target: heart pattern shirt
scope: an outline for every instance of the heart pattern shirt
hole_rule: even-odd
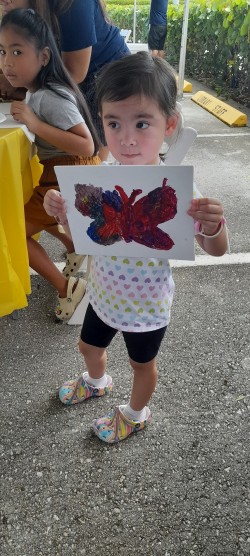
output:
[[[167,325],[170,319],[170,313],[174,291],[174,283],[168,260],[136,258],[111,256],[94,256],[91,262],[90,273],[88,283],[88,293],[90,302],[97,315],[106,323],[117,330],[134,332],[155,330]]]

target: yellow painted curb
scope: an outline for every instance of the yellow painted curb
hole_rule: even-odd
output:
[[[189,82],[185,80],[184,81],[183,88],[183,92],[192,92],[192,84]]]
[[[192,92],[192,84],[189,82],[185,80],[184,79],[183,86],[183,92]],[[178,85],[178,76],[176,76],[177,83]]]
[[[229,105],[223,102],[217,98],[203,91],[199,91],[192,96],[191,99],[192,100],[205,109],[221,120],[229,126],[238,127],[246,126],[247,122],[247,115],[243,113]]]

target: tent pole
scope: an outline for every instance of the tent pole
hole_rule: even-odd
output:
[[[178,82],[177,95],[180,100],[183,96],[184,75],[185,71],[186,48],[187,42],[188,19],[189,11],[189,0],[185,0],[182,31],[181,44],[180,54],[179,67],[179,73]]]
[[[134,6],[133,23],[133,43],[137,42],[136,41],[136,9],[137,7],[136,0],[134,0]]]

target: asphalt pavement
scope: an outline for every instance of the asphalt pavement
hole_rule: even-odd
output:
[[[122,337],[118,334],[109,350],[108,368],[114,382],[113,393],[108,397],[90,400],[78,406],[69,408],[62,406],[56,398],[56,388],[64,380],[78,375],[82,368],[82,361],[77,348],[80,327],[56,324],[53,315],[56,298],[54,290],[38,276],[32,276],[32,291],[27,308],[19,312],[17,319],[10,315],[0,319],[1,347],[1,427],[0,450],[1,503],[0,550],[2,556],[222,556],[250,556],[249,389],[250,354],[249,338],[249,252],[250,111],[246,128],[231,128],[191,101],[191,95],[185,93],[182,104],[186,124],[196,128],[199,134],[183,163],[194,165],[196,183],[203,194],[220,198],[223,203],[230,231],[231,254],[219,260],[204,257],[198,247],[196,265],[173,268],[176,290],[170,327],[162,345],[158,360],[159,374],[158,385],[150,403],[153,419],[149,427],[116,446],[106,445],[91,433],[91,425],[94,418],[103,415],[111,408],[128,400],[132,377]],[[60,244],[44,234],[41,239],[55,261],[63,262],[64,254]],[[193,81],[193,91],[203,90],[205,86]],[[243,255],[241,264],[237,263],[237,254]]]

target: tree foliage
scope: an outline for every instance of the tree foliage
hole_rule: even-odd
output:
[[[197,0],[190,3],[188,27],[188,33],[186,57],[186,75],[198,79],[205,79],[220,93],[227,93],[250,104],[250,7],[246,0]],[[182,1],[177,5],[170,3],[168,9],[168,33],[165,47],[167,60],[178,69],[181,41],[184,6],[184,2]],[[114,2],[110,0],[107,3],[108,12],[113,22],[121,28],[133,29],[134,0],[121,0]],[[149,0],[137,0],[136,35],[136,42],[147,42],[149,19]]]

